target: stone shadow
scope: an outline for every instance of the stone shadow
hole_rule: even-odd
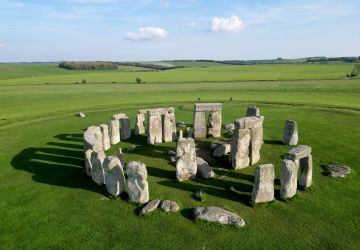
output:
[[[275,145],[284,145],[281,140],[264,140],[264,144]]]
[[[16,169],[26,171],[32,174],[32,179],[37,182],[56,186],[60,186],[72,188],[78,188],[88,190],[106,195],[105,188],[99,186],[90,180],[91,179],[87,176],[83,167],[84,163],[83,143],[82,134],[62,134],[54,136],[54,137],[62,142],[48,142],[49,147],[33,147],[24,149],[12,158],[11,165]]]

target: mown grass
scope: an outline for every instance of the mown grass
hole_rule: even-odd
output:
[[[110,83],[114,82],[127,83],[134,83],[137,77],[141,78],[144,82],[153,83],[157,82],[166,83],[203,82],[220,82],[235,81],[258,80],[268,81],[283,80],[329,79],[344,79],[347,73],[351,72],[353,68],[353,64],[312,64],[289,64],[287,65],[253,65],[233,66],[229,65],[209,67],[192,67],[161,71],[139,72],[121,72],[117,71],[89,72],[85,72],[69,71],[64,74],[47,74],[43,76],[37,76],[25,77],[21,79],[4,79],[0,80],[0,85],[13,84],[44,84],[48,83],[52,84],[81,82],[83,78],[89,83]]]
[[[250,248],[275,249],[360,249],[360,241],[358,236],[360,199],[359,169],[360,151],[358,145],[360,141],[360,80],[316,80],[312,81],[198,83],[140,84],[28,85],[0,86],[0,191],[1,203],[0,243],[2,249],[42,249],[46,248],[89,249],[109,248],[122,249],[246,249]],[[116,154],[117,148],[122,147],[125,153],[125,161],[140,160],[148,166],[150,197],[175,200],[181,205],[181,211],[172,215],[159,212],[140,218],[136,213],[138,207],[121,198],[113,199],[109,198],[104,188],[96,185],[83,172],[82,132],[89,126],[108,122],[113,113],[124,112],[129,115],[133,125],[136,112],[139,108],[175,106],[177,119],[192,123],[192,107],[199,96],[202,101],[223,101],[223,123],[229,123],[245,114],[247,105],[256,104],[265,117],[264,128],[264,143],[259,164],[274,163],[276,172],[275,189],[276,202],[252,208],[249,203],[255,170],[255,166],[236,171],[229,169],[226,159],[212,162],[217,178],[209,180],[197,180],[180,183],[175,181],[175,166],[166,160],[166,150],[175,148],[175,143],[166,143],[156,147],[146,145],[146,136],[136,136],[111,148],[106,154]],[[299,191],[297,196],[290,201],[284,202],[279,200],[280,157],[291,148],[280,143],[284,123],[287,118],[298,121],[300,143],[313,146],[314,174],[313,186],[308,191]],[[216,205],[237,213],[245,219],[246,227],[240,229],[193,221],[191,214],[192,208],[207,205]],[[321,165],[330,162],[346,164],[354,170],[346,179],[333,179],[324,175]],[[203,189],[207,197],[203,203],[193,198],[197,189]],[[197,140],[197,144],[204,152],[209,152],[209,140]],[[78,118],[75,114],[83,110],[87,115],[85,119]],[[137,145],[136,150],[132,152],[125,150],[131,145]],[[230,191],[233,186],[236,192]]]

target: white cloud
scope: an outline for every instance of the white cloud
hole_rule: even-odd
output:
[[[228,18],[224,17],[214,17],[211,22],[211,31],[216,32],[238,32],[244,29],[244,25],[245,26],[242,20],[240,20],[240,18],[234,15]]]
[[[197,25],[196,22],[190,22],[186,24],[186,26],[192,28],[196,26]]]
[[[137,32],[128,32],[125,36],[126,39],[133,41],[147,41],[152,40],[161,39],[167,36],[168,32],[165,30],[159,27],[141,27],[143,28],[139,28]]]

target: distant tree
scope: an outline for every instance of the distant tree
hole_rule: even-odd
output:
[[[138,84],[142,83],[142,79],[138,77],[136,79],[136,83]]]
[[[83,84],[86,84],[87,83],[86,79],[84,79],[80,82]]]

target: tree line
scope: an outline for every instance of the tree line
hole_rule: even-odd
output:
[[[116,64],[112,62],[92,61],[64,61],[60,63],[59,66],[61,68],[72,70],[115,70],[118,68]]]

